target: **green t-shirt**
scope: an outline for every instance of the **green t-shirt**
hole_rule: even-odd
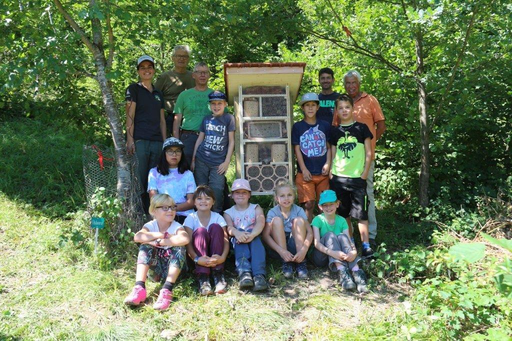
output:
[[[358,122],[355,122],[346,126],[341,125],[332,131],[330,141],[331,145],[336,147],[336,153],[334,157],[331,170],[333,175],[351,178],[360,178],[364,170],[366,154],[364,141],[368,138],[372,140],[373,136],[366,125]]]
[[[203,118],[211,113],[209,106],[209,100],[208,95],[214,90],[208,88],[204,91],[199,91],[194,88],[192,88],[182,92],[178,97],[174,110],[174,114],[183,114],[181,128],[184,130],[199,131]]]
[[[311,225],[314,227],[318,228],[320,233],[320,237],[322,237],[328,232],[332,232],[336,235],[340,234],[349,229],[346,220],[342,217],[338,215],[335,215],[335,221],[334,225],[330,225],[326,217],[325,217],[323,213],[314,218]]]
[[[172,114],[174,111],[174,107],[178,96],[182,92],[195,86],[195,82],[192,76],[192,71],[187,71],[184,73],[179,73],[174,70],[170,70],[160,75],[155,83],[155,87],[161,91],[163,95],[165,104],[165,108],[168,113]]]

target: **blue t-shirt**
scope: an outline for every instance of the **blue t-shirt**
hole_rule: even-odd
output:
[[[229,139],[228,133],[235,130],[235,122],[234,117],[230,114],[225,113],[220,116],[215,117],[211,115],[206,116],[203,120],[200,128],[200,132],[204,132],[205,136],[196,153],[196,157],[200,159],[207,164],[213,166],[219,165],[225,161]]]
[[[284,218],[282,214],[281,209],[279,205],[277,205],[268,212],[266,222],[271,223],[274,217],[279,217],[283,220],[285,233],[291,233],[292,227],[293,219],[300,217],[307,221],[308,219],[303,208],[295,204],[293,204],[291,208],[290,213],[287,219]]]
[[[311,125],[303,120],[294,124],[292,130],[292,145],[299,145],[305,165],[312,175],[322,175],[322,168],[327,161],[327,153],[328,147],[327,143],[330,138],[331,125],[326,122],[318,119],[315,125]],[[301,172],[299,165],[297,165],[297,171]]]

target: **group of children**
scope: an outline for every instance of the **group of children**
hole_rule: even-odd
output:
[[[175,221],[177,207],[173,198],[166,194],[157,194],[152,197],[149,211],[154,219],[146,224],[134,237],[135,242],[140,243],[135,286],[124,303],[137,306],[146,299],[145,282],[150,268],[154,271],[155,277],[164,283],[154,307],[158,310],[166,310],[172,300],[172,289],[188,257],[194,262],[201,295],[223,294],[227,286],[224,276],[224,265],[232,245],[241,289],[260,291],[268,289],[266,277],[266,254],[281,260],[283,276],[291,279],[295,272],[299,279],[308,279],[307,258],[318,267],[328,266],[331,271],[338,273],[340,286],[346,290],[367,291],[365,274],[358,264],[359,259],[352,235],[351,217],[357,219],[363,247],[362,257],[371,257],[373,252],[369,246],[366,190],[366,179],[371,158],[370,142],[372,135],[366,125],[355,122],[352,114],[353,102],[350,96],[342,94],[336,102],[335,112],[341,123],[339,127],[332,127],[315,118],[319,105],[318,95],[311,93],[305,94],[300,103],[305,119],[295,124],[291,134],[298,165],[296,183],[299,202],[305,209],[295,204],[295,188],[288,182],[279,182],[274,189],[276,206],[265,215],[260,205],[250,203],[251,189],[248,180],[236,179],[231,186],[231,196],[235,204],[222,215],[213,211],[222,192],[214,189],[227,169],[233,148],[234,125],[232,119],[222,119],[227,102],[224,93],[216,91],[211,94],[212,116],[205,118],[195,149],[193,159],[194,167],[203,167],[204,175],[211,183],[198,186],[193,195],[195,211],[187,216],[182,225]],[[219,132],[228,137],[222,147],[212,148],[214,142],[219,140]],[[215,155],[218,165],[196,163],[203,158],[211,162]],[[316,202],[322,213],[313,218]],[[224,157],[214,152],[220,149],[225,153]]]

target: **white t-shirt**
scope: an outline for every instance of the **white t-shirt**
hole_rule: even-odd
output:
[[[203,226],[201,223],[197,214],[197,211],[193,213],[189,214],[185,220],[183,225],[189,228],[193,231],[200,227],[205,227],[208,231],[210,226],[210,225],[216,223],[220,225],[221,227],[225,227],[227,225],[223,217],[219,214],[215,212],[211,212],[210,221],[208,222],[208,226]]]
[[[248,232],[252,231],[253,228],[256,221],[256,208],[260,205],[254,204],[249,204],[248,208],[242,211],[238,211],[234,205],[229,209],[224,212],[229,215],[233,222],[234,227],[238,230]]]
[[[142,227],[147,228],[149,232],[160,232],[160,229],[159,229],[157,220],[156,219],[147,223]],[[179,223],[175,221],[173,221],[167,230],[167,232],[171,235],[176,235],[178,230],[183,228],[183,226]],[[170,246],[163,246],[160,248],[170,248]]]

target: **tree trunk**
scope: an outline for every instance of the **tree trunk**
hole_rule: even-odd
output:
[[[416,56],[417,65],[416,76],[416,80],[418,91],[419,108],[421,151],[421,165],[419,179],[419,202],[422,207],[427,207],[429,204],[429,195],[430,161],[429,136],[429,120],[427,108],[427,97],[426,86],[422,78],[424,75],[423,52],[423,38],[421,29],[417,29],[415,36]]]
[[[98,81],[101,91],[104,105],[114,144],[116,157],[117,169],[117,192],[120,198],[126,198],[131,188],[131,181],[130,164],[129,164],[125,146],[126,144],[119,112],[116,105],[111,84],[106,77],[106,60],[104,54],[99,53],[94,56],[97,71],[96,80]]]

